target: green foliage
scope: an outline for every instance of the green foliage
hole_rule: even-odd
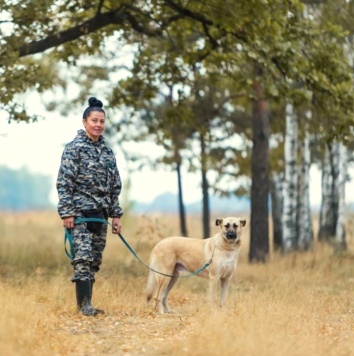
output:
[[[211,0],[206,3],[197,1],[181,2],[169,0],[137,1],[132,4],[126,1],[76,1],[48,0],[34,1],[25,0],[19,5],[6,0],[1,3],[5,21],[0,24],[0,37],[2,45],[0,52],[1,87],[3,91],[1,98],[4,108],[14,107],[16,94],[31,89],[42,91],[65,83],[59,79],[60,74],[56,67],[61,60],[71,66],[80,66],[83,58],[107,57],[109,38],[138,47],[139,58],[135,58],[134,81],[129,81],[136,96],[119,98],[130,106],[132,100],[153,99],[157,95],[156,86],[162,82],[172,86],[185,80],[193,67],[201,63],[208,72],[226,73],[240,84],[251,98],[255,68],[261,68],[261,75],[267,98],[275,101],[292,100],[296,103],[312,104],[327,113],[344,113],[343,121],[354,111],[351,103],[354,95],[350,89],[351,79],[349,67],[342,49],[351,27],[343,9],[348,9],[348,15],[353,11],[351,3],[339,0],[322,6],[323,16],[314,18],[304,18],[302,2],[278,0],[254,1]],[[90,79],[96,72],[98,79],[108,75],[103,64],[91,69]],[[22,57],[39,52],[40,63],[23,62]],[[22,115],[13,115],[13,119],[20,120],[27,119]],[[335,9],[341,15],[337,18],[330,15]],[[87,88],[88,82],[80,79],[79,84]],[[89,72],[86,64],[80,73]],[[121,94],[113,91],[112,99]],[[112,55],[119,55],[113,48]]]

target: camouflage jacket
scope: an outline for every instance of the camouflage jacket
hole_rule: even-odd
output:
[[[57,179],[57,189],[59,198],[58,211],[61,218],[72,216],[80,216],[82,210],[106,209],[110,217],[118,217],[122,216],[123,212],[119,204],[119,195],[121,191],[121,181],[114,154],[112,150],[106,145],[104,138],[100,136],[97,142],[91,140],[86,134],[84,130],[79,130],[77,135],[73,141],[67,144],[63,152]]]

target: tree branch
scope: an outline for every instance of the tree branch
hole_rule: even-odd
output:
[[[79,38],[83,36],[93,32],[110,24],[116,23],[116,24],[124,22],[125,19],[124,12],[117,10],[98,15],[88,20],[81,24],[71,28],[67,30],[62,31],[57,34],[49,36],[42,40],[32,42],[23,46],[19,50],[19,57],[23,57],[25,56],[43,52],[48,49],[52,48]]]
[[[34,41],[19,48],[19,57],[23,57],[25,56],[43,52],[46,50],[77,39],[94,32],[102,28],[112,24],[122,24],[127,20],[135,31],[151,36],[157,36],[161,35],[161,29],[157,28],[153,29],[147,26],[145,27],[138,21],[132,12],[138,10],[124,5],[122,7],[106,13],[99,13],[100,9],[98,9],[97,15],[88,20],[83,23],[66,30],[62,31],[57,34],[46,37],[42,40]]]
[[[166,5],[168,6],[179,13],[185,15],[183,16],[188,17],[197,21],[205,24],[211,26],[209,25],[213,25],[213,22],[210,20],[199,14],[193,12],[177,4],[173,1],[169,0],[165,0]]]
[[[130,23],[132,29],[147,36],[152,37],[161,36],[163,29],[167,27],[171,23],[187,17],[202,24],[206,36],[209,40],[213,51],[218,45],[218,41],[212,37],[209,31],[209,26],[213,25],[214,22],[197,13],[194,13],[188,9],[181,6],[170,0],[165,0],[165,5],[177,12],[155,27],[149,25],[152,21],[139,21],[140,15],[148,16],[148,13],[144,14],[141,10],[131,5],[126,4],[117,9],[102,14],[103,1],[100,2],[97,9],[96,15],[83,23],[40,40],[31,42],[23,45],[18,49],[19,57],[41,53],[51,48],[57,47],[61,45],[87,35],[107,26],[113,24],[117,25],[122,24],[126,21]],[[207,51],[200,59],[207,57],[210,51]]]
[[[98,16],[101,12],[101,10],[103,6],[104,0],[100,0],[100,2],[97,9],[96,16]]]

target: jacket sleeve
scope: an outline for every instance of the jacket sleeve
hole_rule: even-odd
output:
[[[71,144],[70,144],[65,147],[61,158],[61,162],[58,174],[56,185],[59,199],[58,208],[58,212],[61,218],[73,216],[77,215],[73,203],[73,194],[75,186],[76,178],[78,173],[79,161],[79,153],[78,148]]]
[[[119,203],[119,196],[121,191],[122,185],[120,176],[119,171],[116,164],[115,164],[114,168],[113,183],[111,188],[110,197],[111,205],[109,208],[109,216],[112,217],[119,217],[119,218],[123,215],[123,211]]]

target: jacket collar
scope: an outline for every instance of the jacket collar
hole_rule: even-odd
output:
[[[94,141],[87,135],[85,130],[81,129],[77,131],[77,138],[85,142],[95,145],[105,145],[105,140],[103,136],[99,136],[98,141]]]

